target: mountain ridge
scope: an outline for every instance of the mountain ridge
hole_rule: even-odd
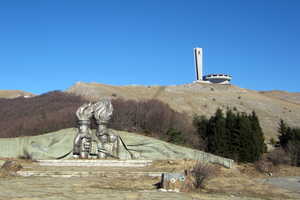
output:
[[[111,99],[116,98],[133,99],[137,100],[146,99],[158,99],[168,104],[173,109],[180,112],[186,112],[191,115],[195,114],[204,115],[208,118],[215,113],[217,108],[221,108],[225,112],[228,107],[236,111],[250,113],[253,109],[259,118],[266,140],[269,140],[272,136],[276,141],[277,137],[277,130],[280,119],[282,119],[290,126],[297,127],[300,116],[300,93],[294,93],[280,90],[264,91],[259,91],[242,88],[231,84],[222,85],[207,83],[196,82],[180,85],[171,85],[167,86],[151,85],[147,86],[135,85],[127,85],[121,86],[104,84],[95,82],[87,83],[79,81],[65,91],[67,93],[71,93],[82,96],[92,102],[98,101],[103,98]],[[1,96],[1,89],[0,92],[0,98],[6,98]]]

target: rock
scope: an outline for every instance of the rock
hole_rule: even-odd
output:
[[[1,169],[3,169],[7,171],[11,171],[16,172],[22,169],[23,168],[20,164],[19,162],[11,160],[7,160],[2,166]]]

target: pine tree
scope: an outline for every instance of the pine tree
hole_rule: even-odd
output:
[[[175,130],[174,127],[170,127],[167,132],[167,135],[169,135],[169,139],[168,142],[179,145],[184,145],[184,137],[182,131],[178,130]]]
[[[240,137],[239,133],[237,129],[237,118],[236,116],[231,109],[227,108],[226,117],[226,129],[228,152],[226,153],[228,153],[227,157],[234,159],[236,161],[238,160],[238,156],[240,149]]]
[[[214,116],[212,116],[209,120],[208,128],[207,132],[209,140],[208,147],[208,151],[214,154],[221,156],[226,156],[227,154],[227,140],[226,129],[225,124],[226,126],[226,121],[223,115],[222,109],[218,108]]]
[[[249,119],[246,113],[238,113],[237,116],[237,124],[238,130],[240,137],[240,144],[239,149],[240,147],[239,157],[239,161],[247,163],[247,162],[251,162],[251,141],[250,143],[251,137],[250,139],[251,131],[251,124]]]
[[[259,160],[261,156],[265,151],[266,147],[265,144],[265,140],[263,132],[261,127],[260,126],[259,120],[255,112],[256,111],[252,111],[252,115],[249,115],[249,118],[251,122],[251,135],[250,135],[252,146],[251,154],[252,156],[251,160],[253,161],[255,160]]]
[[[277,132],[278,134],[279,132],[278,139],[280,140],[280,144],[283,148],[284,147],[288,144],[288,139],[286,134],[287,132],[287,125],[282,118],[281,120],[280,118],[280,123],[278,124],[279,126]]]
[[[205,140],[207,139],[207,132],[208,120],[205,115],[197,116],[199,115],[194,115],[193,118],[193,125],[196,127],[198,135],[199,135],[199,138],[201,138]]]

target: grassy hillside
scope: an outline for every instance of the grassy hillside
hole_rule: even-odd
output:
[[[206,115],[208,118],[213,115],[218,107],[224,109],[225,111],[228,106],[241,112],[251,113],[253,109],[258,116],[266,138],[268,140],[272,137],[277,139],[277,130],[280,119],[282,119],[291,126],[297,126],[300,118],[300,93],[292,93],[284,91],[257,91],[245,89],[230,84],[226,85],[221,85],[206,83],[193,83],[182,85],[160,86],[155,85],[151,86],[130,85],[126,86],[118,86],[95,83],[90,83],[78,82],[64,92],[68,93],[72,93],[83,97],[92,101],[97,101],[104,97],[112,99],[121,97],[125,99],[158,99],[168,104],[171,108],[180,112],[186,111],[191,114]]]
[[[77,126],[74,111],[79,107],[85,102],[87,102],[87,100],[73,94],[69,94],[58,91],[55,91],[47,93],[31,98],[27,98],[21,97],[12,99],[8,99],[0,98],[0,114],[1,118],[0,123],[1,130],[0,131],[0,138],[7,138],[14,137],[38,135],[50,132],[57,131],[64,128],[75,127]]]
[[[253,109],[258,116],[267,141],[271,138],[277,139],[277,130],[280,119],[283,119],[290,127],[299,127],[298,123],[300,118],[300,93],[294,93],[283,91],[258,91],[245,89],[231,84],[225,85],[221,85],[205,83],[193,83],[181,85],[160,86],[156,85],[148,86],[133,85],[123,86],[108,85],[99,83],[90,83],[78,82],[64,92],[81,96],[89,101],[98,101],[102,98],[114,99],[119,98],[139,100],[142,99],[155,99],[160,100],[168,104],[171,108],[180,112],[184,111],[190,114],[206,115],[208,118],[213,115],[218,107],[224,110],[228,107],[238,111],[250,113]],[[11,98],[27,96],[36,96],[33,94],[16,90],[0,90],[0,98]]]

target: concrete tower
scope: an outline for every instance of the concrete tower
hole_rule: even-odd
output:
[[[202,48],[200,48],[196,47],[195,49],[194,47],[194,55],[195,65],[196,77],[196,81],[204,81],[202,80],[203,76],[203,70],[202,53]]]

